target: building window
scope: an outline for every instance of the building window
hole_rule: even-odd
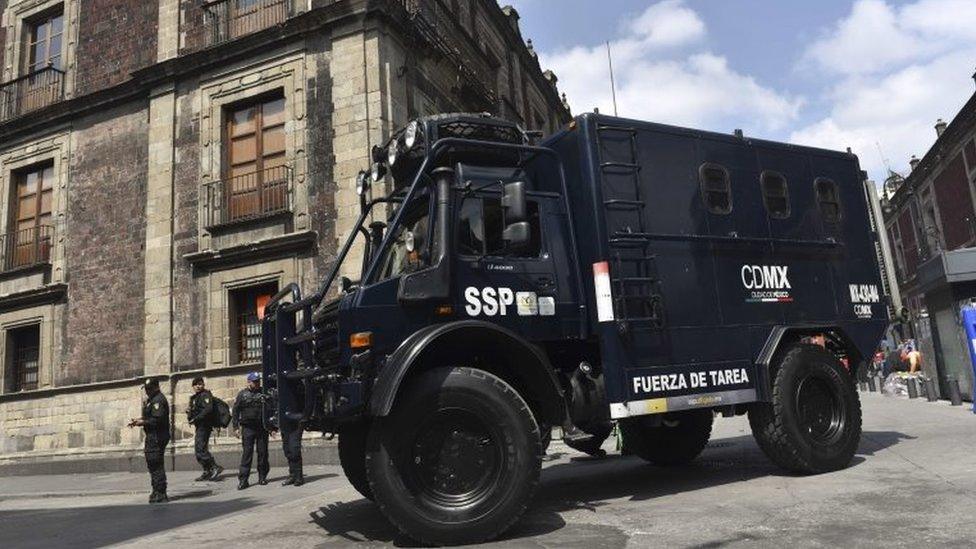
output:
[[[7,331],[7,360],[12,392],[34,390],[38,388],[39,376],[39,325],[32,325]]]
[[[818,177],[815,181],[815,190],[821,214],[826,222],[835,223],[841,220],[842,214],[839,187],[833,180]]]
[[[27,31],[25,35],[27,42],[25,61],[28,73],[34,73],[49,67],[60,70],[62,66],[62,50],[64,19],[63,14],[60,10],[27,22]]]
[[[287,210],[290,167],[286,165],[285,117],[285,100],[280,95],[230,109],[227,113],[226,138],[227,161],[223,192],[225,203],[227,221],[233,221]]]
[[[771,218],[778,219],[785,219],[789,217],[791,209],[787,182],[784,176],[778,172],[770,171],[764,171],[761,176],[761,187],[764,203],[768,214]]]
[[[277,291],[277,283],[267,283],[259,285],[234,290],[230,291],[230,317],[231,363],[236,364],[259,362],[262,356],[261,320],[264,315],[265,306]]]
[[[54,164],[45,164],[29,168],[14,174],[10,229],[3,242],[4,270],[9,270],[30,265],[47,262],[49,259],[53,233],[51,212],[54,183]]]
[[[729,173],[723,166],[712,163],[703,163],[699,170],[700,184],[702,199],[708,211],[713,214],[726,215],[732,212],[732,201],[730,179]]]

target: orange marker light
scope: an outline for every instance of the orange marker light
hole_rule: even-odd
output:
[[[435,314],[439,316],[449,316],[453,314],[453,307],[450,305],[440,305],[435,310]]]
[[[358,333],[351,334],[350,339],[350,347],[354,349],[365,348],[370,347],[372,342],[372,332],[360,332]]]

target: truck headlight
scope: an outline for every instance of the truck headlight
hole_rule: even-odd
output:
[[[397,160],[399,152],[399,144],[397,140],[393,140],[388,146],[387,155],[387,160],[388,166],[393,167]]]
[[[370,175],[373,182],[378,182],[383,178],[386,173],[386,167],[379,162],[375,162],[372,166]]]
[[[419,134],[420,127],[418,122],[415,119],[408,124],[404,132],[404,144],[408,150],[413,148],[417,141]]]
[[[357,195],[363,196],[368,190],[370,181],[370,175],[364,171],[360,171],[356,179],[356,189]]]

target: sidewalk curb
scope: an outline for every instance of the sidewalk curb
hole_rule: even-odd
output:
[[[0,502],[10,500],[68,498],[83,497],[115,496],[122,495],[139,495],[144,494],[148,491],[143,489],[141,490],[123,490],[88,492],[76,492],[18,493],[0,495]]]

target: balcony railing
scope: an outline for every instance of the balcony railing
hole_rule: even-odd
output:
[[[206,224],[208,228],[271,216],[291,211],[290,203],[292,180],[292,169],[288,166],[279,166],[206,184],[204,188],[206,209]]]
[[[4,272],[49,263],[53,243],[54,227],[42,225],[28,228],[0,235],[0,248],[2,268]]]
[[[285,22],[291,15],[291,0],[213,0],[205,4],[206,45],[210,46],[238,38]]]
[[[64,94],[64,72],[53,67],[48,67],[0,85],[0,121],[8,120],[61,101]]]

